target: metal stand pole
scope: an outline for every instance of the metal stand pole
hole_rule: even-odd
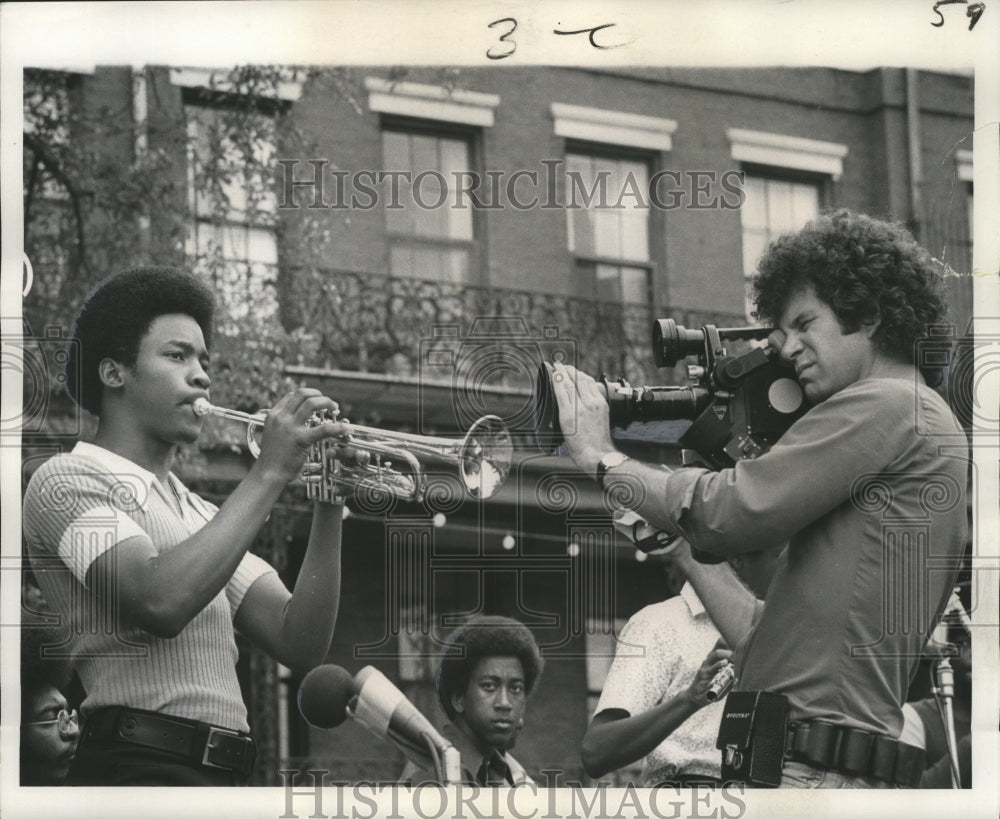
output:
[[[935,668],[937,683],[934,693],[938,700],[951,766],[952,787],[956,789],[961,787],[959,774],[956,733],[954,723],[953,701],[954,693],[954,674],[949,658],[943,657],[937,661]]]

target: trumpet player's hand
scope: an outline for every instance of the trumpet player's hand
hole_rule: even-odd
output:
[[[691,705],[699,708],[709,704],[706,694],[713,679],[718,672],[730,662],[732,652],[726,645],[725,641],[720,638],[714,647],[704,659],[695,676],[683,695]]]
[[[559,407],[559,419],[569,453],[577,465],[588,474],[595,475],[600,458],[615,449],[610,430],[610,411],[604,390],[592,377],[570,365],[557,362],[553,365],[546,364],[551,378],[553,392]]]
[[[317,414],[332,414],[339,410],[337,403],[314,389],[300,388],[284,396],[268,412],[264,426],[260,453],[256,465],[262,474],[284,484],[294,480],[302,470],[312,445],[321,440],[346,435],[347,424],[335,422],[313,425],[309,421]]]

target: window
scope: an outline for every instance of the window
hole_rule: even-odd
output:
[[[275,154],[275,123],[273,117],[261,111],[187,103],[185,107],[188,132],[188,190],[189,216],[185,240],[185,251],[193,267],[211,277],[221,306],[220,320],[234,322],[246,319],[252,309],[256,317],[271,317],[277,311],[276,284],[278,256],[275,226],[277,201],[271,177]]]
[[[581,296],[610,304],[649,303],[650,291],[649,209],[646,198],[649,187],[649,165],[645,160],[572,151],[566,155],[566,187],[568,248],[575,257],[575,280],[573,291]]]
[[[389,126],[382,130],[383,168],[395,177],[398,194],[394,195],[391,187],[384,187],[382,196],[389,240],[389,266],[391,275],[461,284],[473,281],[476,275],[473,212],[471,207],[455,208],[454,193],[457,174],[470,170],[472,163],[472,137]]]
[[[750,282],[756,270],[756,264],[769,242],[782,233],[798,228],[820,212],[820,184],[816,182],[793,181],[747,172],[744,188],[745,200],[741,213],[742,222],[743,269],[745,280],[746,302],[746,315],[750,320],[753,309]]]
[[[499,96],[443,86],[367,77],[365,81],[370,111],[383,115],[382,145],[385,172],[408,172],[408,178],[398,173],[398,197],[392,196],[392,182],[382,189],[390,247],[389,266],[391,275],[458,283],[473,282],[478,277],[472,207],[455,208],[456,173],[472,170],[474,138],[484,129],[494,126],[494,112],[500,102]]]
[[[585,297],[617,305],[650,303],[650,210],[648,206],[650,167],[658,152],[671,150],[677,121],[627,112],[552,102],[550,109],[555,135],[567,138],[566,186],[568,249],[576,257],[574,291]]]
[[[727,129],[732,159],[741,164],[746,173],[745,190],[746,199],[742,211],[743,269],[745,285],[746,316],[752,320],[749,280],[754,274],[757,262],[769,242],[779,234],[796,229],[819,213],[823,190],[828,180],[836,182],[843,174],[843,162],[848,153],[848,147],[838,143],[742,129]]]

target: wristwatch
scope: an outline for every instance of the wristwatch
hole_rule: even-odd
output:
[[[596,479],[597,483],[602,490],[605,488],[605,477],[608,470],[621,465],[631,459],[627,456],[619,451],[612,451],[602,456],[597,465],[596,474]]]

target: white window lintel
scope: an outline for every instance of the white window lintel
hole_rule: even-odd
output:
[[[561,137],[663,151],[672,150],[672,136],[679,125],[675,120],[604,109],[552,102],[551,107],[555,134]]]
[[[410,82],[396,82],[376,77],[365,78],[369,109],[374,112],[459,123],[482,127],[492,127],[494,123],[494,112],[501,102],[498,95]]]
[[[827,174],[835,181],[841,177],[843,170],[843,160],[848,152],[848,146],[838,143],[743,129],[731,128],[726,132],[731,144],[731,153],[733,160],[818,173]]]
[[[232,92],[233,88],[226,75],[226,70],[207,68],[180,67],[170,69],[171,82],[174,86],[197,88],[207,88],[223,92]],[[300,99],[302,91],[302,83],[293,81],[279,81],[274,89],[258,95],[264,97],[294,102]]]

